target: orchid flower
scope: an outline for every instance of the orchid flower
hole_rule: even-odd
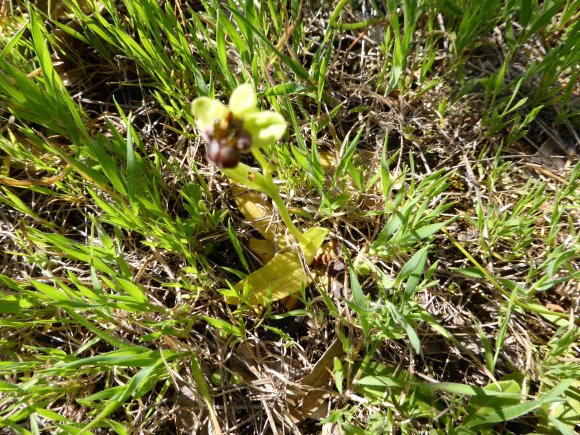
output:
[[[191,107],[192,113],[196,119],[196,123],[207,146],[207,156],[210,162],[221,168],[235,168],[239,162],[240,155],[273,143],[282,138],[286,129],[287,124],[282,115],[273,111],[258,111],[256,92],[251,84],[243,84],[235,89],[230,98],[229,107],[217,100],[206,97],[200,97],[194,100]]]
[[[257,107],[257,98],[253,85],[243,84],[235,89],[230,98],[229,107],[218,101],[207,97],[199,97],[192,102],[191,111],[196,120],[196,124],[207,147],[207,156],[209,161],[220,168],[231,180],[268,195],[272,199],[289,231],[304,246],[308,242],[294,224],[272,178],[273,168],[266,160],[260,148],[273,143],[282,138],[287,127],[287,123],[281,114],[273,111],[260,111]],[[262,173],[240,162],[241,154],[251,152],[261,167]]]

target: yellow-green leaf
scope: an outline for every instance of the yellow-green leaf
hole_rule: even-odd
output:
[[[241,293],[245,284],[249,285],[249,303],[252,305],[257,305],[262,303],[265,297],[269,295],[269,299],[273,301],[284,298],[289,295],[299,292],[302,285],[308,282],[307,277],[303,270],[298,251],[285,251],[275,255],[273,259],[257,270],[235,285],[235,289]],[[231,304],[239,303],[239,299],[235,297],[228,297],[227,302]]]
[[[240,211],[252,226],[258,230],[264,238],[274,243],[277,234],[282,234],[280,225],[273,223],[271,217],[273,213],[272,209],[269,205],[265,204],[263,195],[257,192],[248,190],[243,187],[235,184],[231,189],[232,194]],[[282,247],[279,243],[283,240],[277,240],[277,245],[281,248],[285,247],[285,242]]]
[[[266,263],[270,261],[275,255],[275,251],[273,243],[268,240],[251,238],[247,242],[248,247],[259,259],[262,263]]]
[[[273,259],[238,283],[233,287],[241,294],[248,285],[249,302],[252,306],[262,304],[266,296],[272,302],[300,292],[302,285],[309,284],[309,278],[304,271],[300,257],[301,253],[292,250],[288,250],[275,255]],[[306,263],[309,264],[313,259],[328,233],[327,229],[315,227],[304,233],[305,238],[309,241],[305,246],[301,246]],[[226,301],[230,304],[239,304],[239,298],[234,296],[227,296]]]
[[[301,248],[304,254],[307,264],[310,264],[314,258],[317,252],[321,246],[329,232],[329,230],[325,228],[319,227],[314,227],[305,232],[304,236],[309,242],[305,245],[301,245]]]

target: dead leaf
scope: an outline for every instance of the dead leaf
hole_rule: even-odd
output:
[[[300,386],[305,388],[292,388],[288,399],[291,416],[294,423],[298,423],[308,418],[315,419],[321,419],[327,416],[328,398],[332,390],[329,384],[332,378],[332,371],[334,362],[334,358],[340,358],[343,354],[343,348],[340,340],[335,339],[327,350],[313,367],[311,372],[303,377],[300,381]]]

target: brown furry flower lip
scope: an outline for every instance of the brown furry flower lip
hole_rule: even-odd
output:
[[[204,132],[203,137],[207,145],[207,157],[209,161],[220,168],[234,168],[240,161],[241,154],[250,152],[252,141],[251,135],[243,129],[243,122],[235,118],[230,110],[224,119],[216,120],[208,130]]]

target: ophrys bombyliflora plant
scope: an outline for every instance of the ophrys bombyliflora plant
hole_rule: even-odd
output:
[[[258,109],[258,103],[255,91],[251,84],[243,84],[233,91],[228,106],[214,99],[206,97],[199,97],[192,102],[192,111],[202,138],[206,144],[206,154],[209,161],[222,170],[225,175],[235,182],[262,193],[271,198],[288,230],[296,240],[307,263],[311,261],[329,231],[319,227],[313,228],[303,233],[296,227],[273,179],[274,166],[269,163],[260,148],[274,143],[283,137],[288,124],[280,113],[268,110],[262,111]],[[306,279],[302,269],[299,253],[295,251],[276,254],[269,262],[236,285],[236,289],[242,290],[246,285],[250,287],[251,295],[250,303],[256,304],[267,295],[273,300],[298,292]],[[261,168],[261,172],[241,162],[241,155],[251,153]],[[238,300],[236,296],[230,295],[227,302]]]

